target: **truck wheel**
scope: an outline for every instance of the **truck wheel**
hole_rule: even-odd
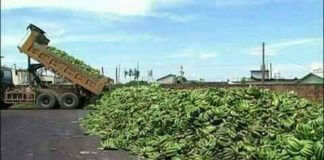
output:
[[[43,108],[48,109],[54,108],[54,107],[56,103],[56,98],[53,94],[49,93],[45,93],[47,92],[41,94],[37,97],[36,102],[36,103],[39,107]]]
[[[67,93],[63,94],[60,100],[60,103],[61,107],[71,109],[77,108],[79,104],[80,101],[78,96],[76,94],[72,93]]]

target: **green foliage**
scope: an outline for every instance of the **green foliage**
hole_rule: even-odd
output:
[[[89,74],[98,78],[101,78],[102,76],[99,70],[91,67],[91,66],[76,58],[70,55],[64,51],[63,51],[51,46],[50,45],[47,49],[52,53],[53,53],[57,56],[61,57],[62,58],[66,61],[75,65],[80,69],[89,73]]]
[[[281,159],[299,159],[322,160],[324,155],[323,144],[323,106],[313,104],[290,93],[282,94],[274,93],[267,90],[254,88],[234,89],[213,89],[177,90],[164,89],[154,84],[150,86],[137,86],[120,88],[106,93],[97,101],[96,105],[90,106],[95,110],[81,120],[83,127],[93,134],[99,135],[102,139],[101,149],[120,149],[129,150],[133,153],[146,159],[205,159],[252,159],[268,160]]]
[[[146,85],[150,84],[146,81],[130,81],[124,84],[127,86],[136,85]]]

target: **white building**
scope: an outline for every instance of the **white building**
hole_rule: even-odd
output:
[[[158,83],[163,84],[176,84],[177,82],[177,76],[172,74],[168,74],[170,75],[167,75],[156,80]]]
[[[263,71],[261,70],[251,70],[251,79],[261,80],[263,76]],[[265,71],[264,75],[265,73],[264,77],[265,75],[265,79],[269,79],[270,77],[270,75],[269,70],[265,70],[264,73]]]

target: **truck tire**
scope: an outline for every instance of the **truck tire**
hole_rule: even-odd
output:
[[[70,93],[66,93],[61,96],[60,100],[60,104],[62,108],[73,109],[78,107],[79,105],[80,100],[78,96],[76,94],[72,93],[68,92]]]
[[[57,101],[55,96],[51,93],[46,93],[46,92],[41,94],[37,97],[36,102],[36,104],[40,107],[46,109],[50,109],[54,108],[55,105]]]

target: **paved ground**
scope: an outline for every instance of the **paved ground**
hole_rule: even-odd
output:
[[[87,110],[1,110],[1,160],[131,160],[136,158],[123,151],[101,151],[97,149],[99,141],[98,138],[91,136],[85,136],[79,126],[78,119],[86,114]]]

